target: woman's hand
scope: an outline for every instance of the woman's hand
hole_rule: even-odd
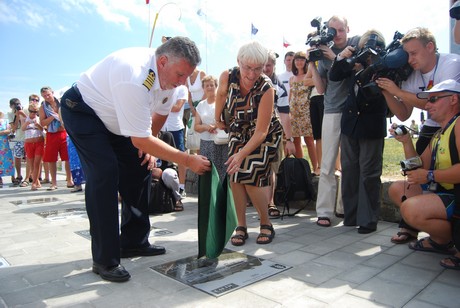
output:
[[[225,163],[226,166],[227,164],[227,173],[230,175],[232,175],[237,172],[240,171],[240,167],[242,162],[244,158],[240,150],[240,152],[237,153],[229,157],[228,159]]]
[[[292,154],[293,156],[295,153],[295,146],[293,142],[289,141],[288,140],[285,144],[284,149],[284,153],[286,157]]]

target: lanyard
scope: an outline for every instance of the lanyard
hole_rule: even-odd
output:
[[[423,84],[423,89],[421,89],[421,91],[430,90],[434,85],[434,80],[435,76],[438,66],[439,58],[439,54],[436,54],[436,65],[434,69],[434,71],[428,82],[428,85],[425,84],[425,80],[422,73],[420,72],[421,77]]]
[[[430,170],[434,170],[437,152],[438,146],[440,142],[441,136],[456,119],[460,114],[460,113],[458,113],[453,117],[452,117],[446,125],[442,130],[442,131],[438,133],[439,138],[438,139],[434,148],[432,151],[430,166]]]

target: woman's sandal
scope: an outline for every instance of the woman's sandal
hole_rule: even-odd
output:
[[[271,218],[279,218],[281,214],[279,210],[276,206],[277,205],[271,204],[268,207],[268,213]]]
[[[331,226],[331,222],[329,218],[327,217],[318,217],[316,223],[318,226],[325,227],[329,227]]]
[[[245,244],[245,242],[248,238],[247,227],[241,226],[237,226],[235,230],[235,232],[244,232],[244,234],[236,234],[231,237],[231,242],[233,246],[241,246]]]
[[[445,258],[440,261],[440,265],[445,268],[450,269],[456,270],[460,270],[460,258],[455,256],[452,256]],[[450,262],[452,265],[446,263],[446,261]]]
[[[260,230],[268,230],[272,233],[269,234],[260,232],[258,236],[256,242],[258,244],[267,244],[271,243],[275,236],[275,231],[272,225],[260,225]]]
[[[403,231],[401,231],[396,234],[398,237],[397,239],[393,238],[391,238],[391,242],[395,244],[403,244],[411,242],[417,240],[417,235],[412,234],[409,232]]]
[[[440,244],[433,241],[430,237],[426,237],[415,242],[409,244],[409,248],[413,250],[429,252],[432,252],[444,254],[453,255],[456,253],[456,249],[454,247],[453,242],[450,242],[446,244]],[[430,246],[431,247],[424,246],[423,242],[424,242],[427,241]]]
[[[23,187],[28,187],[29,186],[29,182],[27,181],[22,181],[20,185],[18,186]]]

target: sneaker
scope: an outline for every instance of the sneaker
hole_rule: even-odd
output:
[[[186,198],[186,193],[184,189],[180,189],[179,192],[181,196],[182,200],[184,198]]]

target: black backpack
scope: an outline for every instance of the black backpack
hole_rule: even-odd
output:
[[[312,182],[312,176],[310,166],[307,160],[302,158],[286,157],[281,162],[276,177],[277,181],[275,189],[274,198],[275,205],[284,207],[283,209],[282,216],[294,216],[307,206],[308,202],[312,200],[316,200],[316,192]],[[289,202],[293,201],[306,201],[305,206],[292,214],[289,214]]]
[[[175,204],[172,191],[167,187],[165,185],[161,179],[158,180],[154,179],[152,181],[150,194],[149,197],[148,210],[149,214],[158,214],[169,213],[174,211]]]

